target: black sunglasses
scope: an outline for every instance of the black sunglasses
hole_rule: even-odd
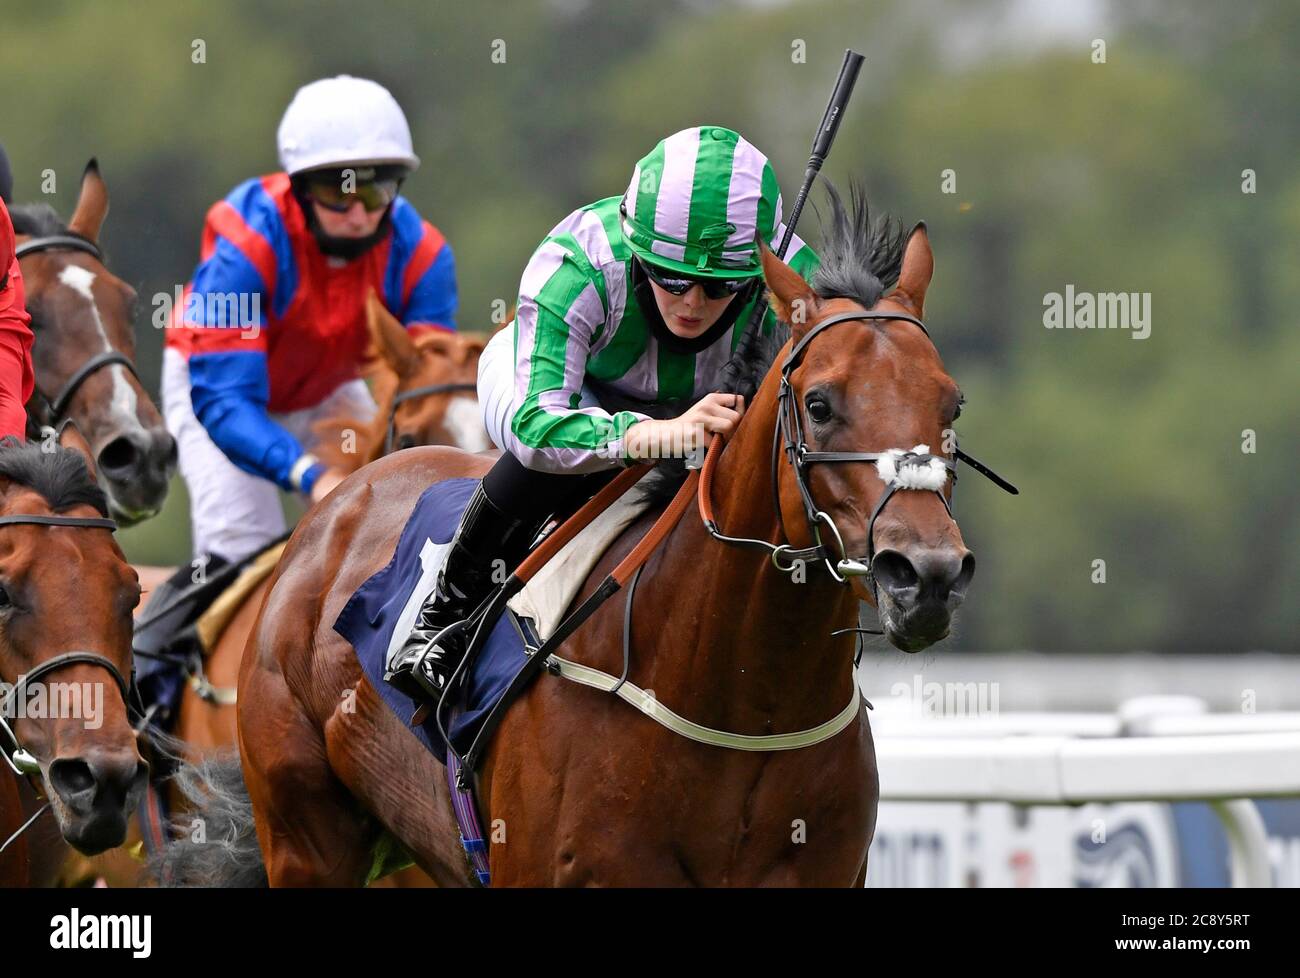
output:
[[[714,300],[740,293],[752,284],[754,278],[728,279],[696,278],[669,272],[638,259],[638,263],[652,282],[674,296],[681,296],[698,284],[702,287],[707,298]]]

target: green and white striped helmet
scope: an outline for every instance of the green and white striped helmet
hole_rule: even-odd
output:
[[[633,253],[644,262],[691,277],[735,279],[762,275],[756,232],[770,245],[781,220],[781,197],[775,174],[768,158],[732,129],[710,126],[688,128],[666,138],[638,163],[623,202],[622,233]]]

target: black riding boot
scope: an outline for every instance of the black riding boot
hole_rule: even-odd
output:
[[[463,657],[469,638],[462,629],[452,629],[435,644],[434,639],[451,626],[461,624],[504,578],[493,581],[493,573],[504,564],[504,574],[510,574],[524,557],[539,528],[539,521],[506,514],[489,499],[480,482],[464,513],[434,588],[421,609],[412,632],[391,661],[384,679],[417,701],[438,700]]]

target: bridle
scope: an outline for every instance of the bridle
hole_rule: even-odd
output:
[[[94,373],[107,366],[118,365],[123,367],[143,386],[134,364],[126,355],[115,349],[110,349],[90,357],[69,379],[52,399],[40,392],[47,414],[46,423],[55,426],[66,416],[68,407],[80,386]],[[54,250],[69,250],[82,252],[90,255],[102,263],[103,255],[98,246],[89,240],[73,235],[52,235],[32,238],[16,246],[15,257],[20,258],[30,254]]]
[[[142,705],[134,683],[134,676],[130,682],[113,661],[98,653],[78,649],[61,653],[41,662],[23,676],[0,702],[0,730],[8,742],[1,752],[5,761],[17,776],[30,778],[40,773],[40,766],[34,755],[24,747],[5,717],[11,704],[26,691],[27,686],[41,677],[72,664],[84,663],[101,667],[110,674],[127,707],[128,714],[143,715]],[[12,514],[0,516],[0,526],[21,524],[103,528],[113,531],[118,527],[113,519],[33,514]]]
[[[815,464],[854,462],[877,462],[892,455],[899,474],[903,468],[941,463],[956,483],[958,461],[963,461],[1007,492],[1018,495],[1018,488],[957,447],[952,456],[894,450],[883,452],[809,452],[798,406],[790,378],[812,340],[830,327],[850,321],[897,320],[913,323],[929,338],[929,331],[921,320],[903,312],[863,311],[838,314],[819,322],[795,344],[782,362],[771,461],[771,480],[777,520],[782,536],[788,540],[780,503],[779,484],[779,459],[783,453],[792,468],[813,546],[801,548],[749,538],[732,537],[722,533],[712,511],[710,487],[712,474],[711,465],[702,473],[699,502],[704,525],[713,538],[729,545],[767,551],[778,570],[793,574],[804,562],[822,560],[835,582],[847,585],[849,577],[866,577],[878,606],[878,592],[873,570],[875,554],[874,526],[885,506],[898,490],[907,488],[898,477],[889,480],[868,521],[866,561],[847,555],[842,537],[832,518],[816,504],[807,482],[806,469]],[[941,487],[933,490],[943,502],[946,512],[951,516],[951,503]],[[821,538],[823,525],[834,539],[834,549]]]
[[[472,382],[454,382],[428,385],[398,393],[394,398],[388,414],[384,447],[384,456],[391,453],[395,436],[395,421],[397,410],[400,404],[413,400],[444,393],[477,391],[477,384]]]
[[[813,327],[789,352],[782,363],[772,453],[774,500],[781,535],[789,539],[781,516],[778,477],[783,448],[798,485],[813,546],[801,548],[754,538],[731,537],[720,530],[712,506],[712,483],[723,446],[722,436],[714,434],[701,470],[692,473],[651,527],[596,587],[555,626],[548,637],[533,644],[524,636],[529,662],[515,673],[501,702],[509,703],[541,666],[561,677],[621,697],[676,734],[704,743],[740,750],[771,751],[813,746],[837,735],[858,718],[861,692],[855,681],[849,703],[834,717],[816,727],[784,734],[744,735],[697,725],[660,704],[651,692],[629,682],[633,606],[638,581],[647,561],[678,523],[694,495],[706,531],[720,543],[764,551],[780,571],[793,574],[806,560],[822,560],[836,582],[847,585],[850,576],[867,576],[876,592],[872,571],[875,547],[869,543],[865,562],[847,556],[841,535],[830,516],[817,506],[806,482],[805,467],[819,463],[895,460],[894,474],[872,513],[867,536],[872,536],[876,519],[896,490],[913,486],[899,484],[899,468],[942,462],[945,484],[949,472],[955,478],[959,458],[1014,495],[1018,490],[962,451],[950,458],[925,452],[809,452],[802,428],[790,378],[810,342],[823,331],[842,322],[897,319],[912,323],[930,335],[920,319],[900,313],[862,311],[832,316]],[[448,683],[456,689],[510,600],[553,557],[644,476],[650,466],[642,463],[627,467],[539,544],[498,590],[485,599],[469,618],[449,627],[467,636],[468,646]],[[555,651],[606,601],[621,590],[626,591],[622,633],[623,668],[621,677],[563,658]],[[449,767],[455,790],[465,793],[481,752],[499,721],[500,710],[490,712],[463,757],[448,738],[444,712],[451,698],[443,695],[432,715],[455,763]],[[820,536],[822,523],[835,535],[834,550]],[[872,629],[846,628],[830,632],[834,635]],[[935,490],[952,513],[941,486]]]

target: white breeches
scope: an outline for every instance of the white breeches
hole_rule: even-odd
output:
[[[241,470],[217,447],[193,412],[187,363],[178,351],[168,348],[164,352],[162,384],[163,413],[167,429],[177,441],[180,470],[190,498],[193,554],[217,554],[233,561],[257,551],[287,530],[279,487],[272,482]],[[305,450],[311,451],[317,441],[311,426],[321,419],[347,417],[369,421],[378,410],[364,381],[357,379],[341,385],[319,405],[270,417],[298,438]]]

